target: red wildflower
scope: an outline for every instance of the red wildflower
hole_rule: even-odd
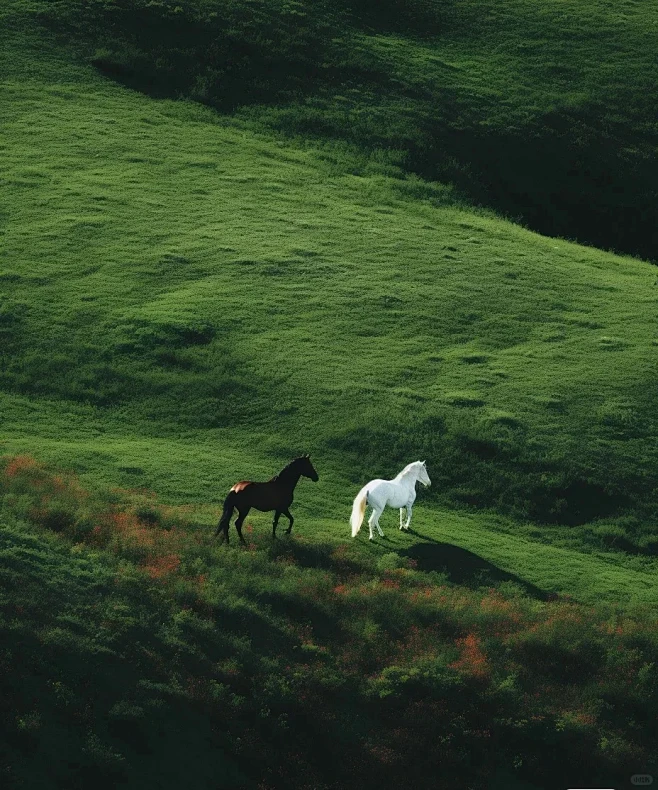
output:
[[[489,673],[489,668],[486,656],[483,652],[480,645],[480,641],[476,635],[471,633],[464,638],[457,640],[457,644],[461,650],[461,658],[449,665],[453,668],[476,677],[486,677]]]

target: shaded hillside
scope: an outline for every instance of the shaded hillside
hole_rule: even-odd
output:
[[[658,80],[656,6],[644,3],[608,4],[592,0],[539,6],[527,0],[487,1],[419,0],[413,3],[354,3],[276,2],[272,0],[167,0],[156,3],[144,0],[60,0],[44,7],[44,19],[68,40],[73,36],[89,59],[107,75],[155,96],[188,96],[226,112],[239,112],[295,135],[343,139],[368,149],[392,150],[405,169],[431,179],[453,183],[467,199],[511,216],[540,232],[654,259],[658,245],[658,168],[655,87]]]

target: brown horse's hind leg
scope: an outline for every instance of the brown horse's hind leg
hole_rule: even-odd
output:
[[[235,522],[235,526],[237,530],[239,537],[240,541],[244,544],[246,543],[242,534],[242,526],[245,519],[250,509],[251,508],[247,508],[243,511],[239,509],[239,515]]]
[[[290,534],[292,530],[294,520],[292,516],[289,511],[290,510],[286,510],[282,512],[289,520],[289,526],[286,531],[286,534]]]
[[[272,535],[273,539],[276,539],[276,531],[278,524],[279,519],[281,515],[281,511],[275,511],[275,514],[273,520],[273,530]]]

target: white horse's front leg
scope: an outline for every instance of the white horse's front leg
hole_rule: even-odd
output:
[[[404,527],[405,530],[408,530],[411,522],[412,512],[412,507],[413,507],[412,503],[409,503],[406,508],[407,514],[407,518]]]
[[[404,527],[404,518],[405,508],[403,507],[399,509],[400,517],[400,529],[401,531]]]

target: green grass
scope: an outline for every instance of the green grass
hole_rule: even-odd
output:
[[[269,477],[295,452],[311,451],[323,475],[321,491],[305,486],[308,513],[343,524],[354,488],[369,477],[394,475],[410,456],[427,457],[434,480],[433,501],[500,508],[521,518],[568,524],[606,516],[633,551],[649,552],[652,538],[642,514],[653,511],[655,399],[652,393],[655,289],[653,270],[643,263],[540,237],[494,217],[453,208],[449,188],[387,173],[386,161],[337,144],[318,148],[294,146],[187,102],[150,101],[70,63],[44,44],[50,75],[3,85],[12,115],[7,125],[6,186],[11,190],[3,262],[3,445],[7,452],[34,451],[103,485],[153,488],[168,501],[219,504],[236,476]],[[571,529],[578,548],[605,549],[605,540],[595,531]],[[535,543],[565,537],[545,527],[532,533]],[[615,527],[615,514],[626,510],[625,527]]]
[[[649,263],[534,233],[467,202],[464,160],[446,180],[421,180],[413,148],[372,134],[395,127],[399,96],[445,74],[467,74],[459,87],[485,136],[506,125],[540,124],[568,78],[586,93],[600,83],[610,124],[615,74],[600,81],[600,58],[587,69],[545,49],[561,45],[555,14],[570,13],[573,47],[589,51],[603,28],[630,72],[639,75],[651,50],[640,46],[650,9],[620,28],[619,9],[601,6],[589,29],[587,7],[541,8],[521,3],[461,5],[462,22],[430,40],[419,35],[417,14],[436,5],[411,4],[402,29],[376,28],[367,5],[348,24],[368,53],[402,81],[387,103],[346,90],[303,99],[292,76],[276,102],[222,114],[188,99],[152,98],[104,77],[42,23],[45,4],[14,1],[5,5],[0,283],[0,455],[31,454],[51,468],[2,483],[4,665],[10,702],[3,772],[20,787],[33,786],[59,754],[53,788],[123,781],[141,787],[185,780],[184,764],[194,762],[196,787],[372,787],[393,775],[416,788],[438,771],[447,788],[509,787],[623,778],[651,767],[651,711],[655,695],[656,513],[656,273]],[[296,495],[294,537],[271,545],[269,514],[250,514],[250,551],[216,546],[210,538],[228,488],[239,478],[266,479],[301,452],[310,452],[321,481],[302,480]],[[384,515],[385,540],[347,539],[351,499],[368,478],[391,477],[415,458],[426,459],[433,486],[420,492],[410,534],[399,533],[395,512]],[[631,86],[634,103],[615,140],[653,132],[639,102],[638,76]],[[513,31],[536,52],[535,72],[506,42]],[[500,634],[489,608],[516,612],[513,630]],[[330,732],[337,741],[330,759],[316,752],[315,738]],[[81,481],[61,490],[52,470],[72,471]],[[300,136],[306,111],[329,127]],[[359,112],[365,123],[350,138],[335,118],[350,126]],[[437,743],[448,744],[440,768],[431,762]],[[176,744],[181,719],[195,736]],[[541,104],[533,91],[551,73]],[[101,700],[87,709],[95,677]],[[371,744],[371,729],[381,720],[386,726]],[[423,116],[418,103],[402,125]],[[417,773],[404,775],[411,754]]]
[[[636,511],[653,507],[655,400],[652,392],[655,291],[653,269],[646,264],[543,238],[505,222],[417,199],[406,190],[423,184],[379,174],[377,162],[362,161],[362,176],[334,172],[350,159],[344,149],[300,150],[188,103],[150,102],[87,73],[84,91],[71,74],[55,86],[10,82],[4,86],[13,114],[7,125],[7,186],[12,189],[2,267],[6,346],[2,375],[5,419],[24,423],[25,398],[57,413],[58,431],[67,432],[65,415],[136,440],[137,436],[201,436],[216,443],[215,458],[228,457],[252,435],[259,435],[273,457],[254,472],[266,474],[303,449],[354,484],[367,475],[394,475],[410,455],[428,456],[439,492],[472,504],[505,507],[509,512],[561,522],[560,499],[589,516],[614,513],[615,496]],[[579,484],[601,493],[601,503],[569,502],[570,487]],[[234,460],[217,483],[220,493],[238,472]],[[199,469],[188,465],[183,489],[193,491]]]
[[[282,3],[269,0],[189,0],[154,3],[65,0],[45,8],[41,18],[57,31],[63,44],[75,43],[79,57],[126,84],[157,96],[188,96],[225,111],[233,111],[301,138],[346,140],[363,147],[385,149],[406,170],[456,185],[465,197],[520,219],[539,231],[655,259],[655,158],[658,140],[650,87],[655,83],[656,9],[653,3],[564,2],[538,5],[528,0],[498,2],[435,0],[413,3]]]

